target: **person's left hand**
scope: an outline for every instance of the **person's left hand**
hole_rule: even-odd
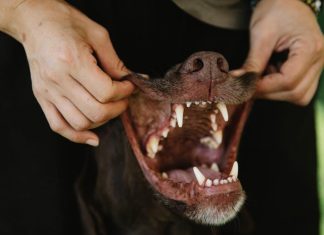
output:
[[[250,29],[250,49],[248,57],[242,69],[233,71],[233,75],[238,75],[246,71],[254,71],[261,74],[265,69],[273,52],[281,52],[288,49],[289,51],[288,59],[282,65],[279,70],[264,76],[258,84],[256,96],[259,98],[292,102],[298,105],[308,105],[316,91],[324,63],[324,38],[316,19],[315,15],[307,5],[298,0],[262,0],[257,6],[251,20]]]

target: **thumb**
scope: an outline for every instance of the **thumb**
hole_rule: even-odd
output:
[[[96,40],[92,42],[92,47],[94,50],[96,54],[96,56],[103,70],[111,77],[115,79],[119,79],[124,76],[130,73],[130,72],[125,66],[121,59],[118,56],[113,46],[108,33],[106,30],[102,37],[100,37]]]
[[[263,73],[275,48],[276,40],[273,38],[268,37],[268,35],[263,32],[258,32],[258,36],[252,35],[256,33],[251,32],[252,36],[251,34],[250,44],[250,48],[247,59],[241,69],[237,70],[240,71],[244,70],[246,72],[255,72],[259,74]],[[263,33],[264,35],[261,34]]]

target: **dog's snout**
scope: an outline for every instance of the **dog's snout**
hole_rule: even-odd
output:
[[[180,68],[179,72],[182,74],[194,75],[196,77],[202,77],[205,79],[216,79],[219,77],[224,77],[222,76],[224,73],[228,73],[229,67],[228,69],[228,64],[225,58],[221,55],[217,53],[213,52],[198,52],[189,57],[182,65]]]

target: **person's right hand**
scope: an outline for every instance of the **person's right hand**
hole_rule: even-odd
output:
[[[51,129],[72,141],[79,143],[86,143],[94,146],[98,145],[98,137],[90,129],[96,127],[117,116],[127,108],[127,98],[133,91],[134,87],[129,81],[116,81],[111,78],[118,79],[127,74],[128,72],[114,50],[107,31],[102,27],[63,1],[51,0],[26,0],[17,7],[13,16],[14,20],[10,28],[9,33],[22,43],[26,52],[30,68],[33,92],[43,111],[50,125]]]

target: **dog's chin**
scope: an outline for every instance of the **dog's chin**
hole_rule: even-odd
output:
[[[178,215],[194,222],[194,223],[213,226],[218,226],[223,225],[235,218],[238,213],[242,207],[245,201],[245,194],[243,191],[231,193],[235,195],[229,195],[224,197],[231,197],[232,201],[226,204],[222,203],[211,203],[208,201],[200,203],[196,203],[195,205],[187,205],[183,203],[166,198],[158,193],[156,194],[159,201],[165,206],[173,212]]]

